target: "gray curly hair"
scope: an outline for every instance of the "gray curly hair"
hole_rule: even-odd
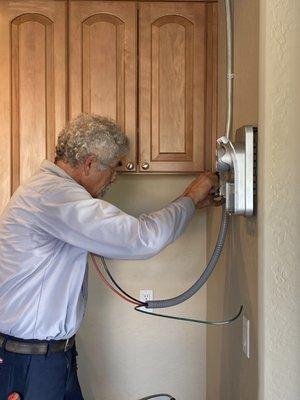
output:
[[[84,162],[87,156],[94,155],[99,162],[99,169],[103,169],[103,166],[107,167],[128,153],[129,149],[129,141],[118,125],[112,120],[108,118],[93,114],[82,113],[66,125],[59,134],[56,149],[55,163],[60,160],[68,163],[74,167],[78,166]]]

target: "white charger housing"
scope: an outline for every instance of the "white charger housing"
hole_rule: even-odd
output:
[[[217,170],[220,176],[220,196],[225,199],[227,212],[238,215],[251,216],[255,213],[256,184],[256,146],[257,128],[251,125],[247,125],[240,128],[236,131],[235,141],[231,142],[227,137],[223,136],[217,140]]]

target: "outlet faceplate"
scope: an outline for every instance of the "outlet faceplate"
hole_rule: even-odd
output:
[[[250,358],[250,322],[244,315],[243,317],[243,337],[242,341],[243,351],[247,358]]]
[[[141,290],[140,291],[140,301],[144,302],[145,304],[148,301],[153,300],[153,290],[147,289],[143,289]],[[153,312],[153,309],[143,307],[140,309],[145,310],[148,312]]]

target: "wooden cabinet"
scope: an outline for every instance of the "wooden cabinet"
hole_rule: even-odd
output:
[[[118,122],[130,139],[131,151],[122,170],[126,171],[126,164],[131,161],[135,167],[130,172],[199,172],[211,167],[211,144],[215,137],[216,103],[216,63],[217,3],[209,2],[179,2],[75,1],[70,0],[69,61],[70,97],[70,118],[83,111],[109,116]]]
[[[130,140],[130,153],[125,163],[132,161],[136,171],[137,159],[137,145],[136,135],[137,117],[136,113],[137,105],[137,45],[137,3],[122,1],[118,2],[92,1],[71,1],[69,19],[70,23],[69,38],[69,59],[70,99],[70,117],[73,118],[81,112],[91,112],[112,118],[121,126]]]
[[[18,185],[23,182],[35,172],[44,158],[53,159],[55,142],[55,134],[64,126],[66,119],[66,2],[62,1],[0,1],[0,115],[1,137],[0,178],[0,212]]]
[[[150,3],[146,2],[140,4],[140,19],[139,42],[140,52],[139,65],[140,69],[139,90],[140,97],[139,118],[140,148],[140,170],[168,172],[189,172],[202,171],[210,166],[212,132],[215,127],[215,108],[213,103],[217,100],[215,94],[216,84],[216,5],[199,2],[156,2]]]
[[[197,172],[211,167],[212,149],[216,130],[217,54],[216,50],[217,22],[217,3],[212,1],[162,2],[53,0],[15,1],[0,0],[0,102],[1,146],[5,149],[0,159],[0,211],[16,187],[36,171],[43,158],[53,159],[56,136],[67,120],[82,112],[90,112],[109,116],[118,122],[130,138],[131,152],[126,161],[131,161],[134,166],[131,172]]]

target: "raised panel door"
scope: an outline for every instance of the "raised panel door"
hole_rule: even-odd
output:
[[[66,1],[37,1],[31,2],[9,1],[0,1],[0,93],[1,111],[0,115],[2,155],[0,159],[0,213],[15,189],[37,171],[41,161],[45,158],[53,161],[56,135],[65,123],[66,119]]]
[[[157,172],[198,172],[210,167],[211,157],[211,144],[212,132],[215,128],[214,115],[215,109],[216,77],[214,56],[216,47],[216,8],[214,4],[181,2],[175,3],[140,3],[139,46],[140,57],[139,62],[139,93],[140,97],[139,118],[140,148],[140,171]]]
[[[70,76],[70,116],[74,117],[82,112],[93,113],[112,118],[120,125],[130,140],[130,153],[123,167],[126,171],[126,165],[130,160],[134,165],[133,172],[136,168],[136,73],[136,28],[137,16],[136,3],[123,1],[119,2],[91,1],[70,1],[70,44],[69,48]]]

